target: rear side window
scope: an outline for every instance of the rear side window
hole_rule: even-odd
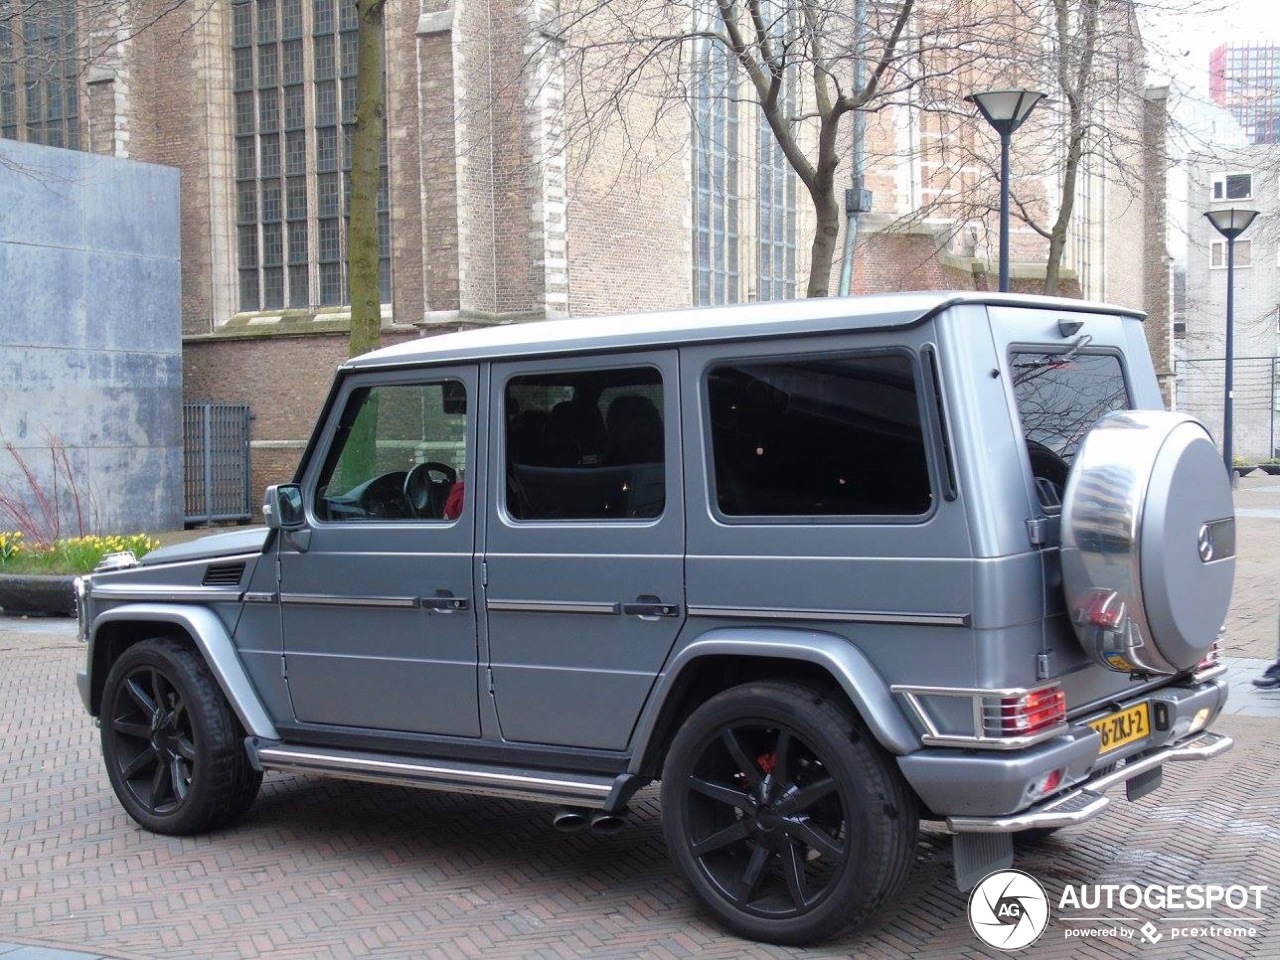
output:
[[[888,354],[721,364],[712,368],[707,382],[716,502],[722,515],[732,517],[919,516],[930,510],[932,499],[914,365],[907,355]]]
[[[651,519],[661,516],[665,503],[665,429],[663,419],[663,388],[659,370],[648,367],[601,370],[580,370],[514,377],[508,382],[505,392],[507,511],[516,520],[578,520]]]
[[[1105,414],[1131,406],[1119,357],[1113,354],[1071,354],[1035,352],[1014,352],[1011,357],[1014,392],[1024,432],[1033,461],[1046,450],[1070,465],[1085,434],[1094,423]]]

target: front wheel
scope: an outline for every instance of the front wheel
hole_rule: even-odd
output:
[[[263,775],[252,768],[243,742],[245,733],[203,660],[190,647],[170,639],[151,639],[130,647],[116,660],[105,681],[101,709],[101,735],[104,760],[113,790],[128,814],[142,826],[157,833],[183,835],[210,830],[234,821],[249,808],[257,794]]]
[[[799,683],[761,682],[736,687],[716,695],[692,713],[674,739],[664,768],[661,792],[665,835],[670,853],[694,892],[733,932],[759,941],[803,945],[827,938],[864,921],[883,907],[902,885],[913,856],[918,827],[918,804],[896,769],[844,703]]]

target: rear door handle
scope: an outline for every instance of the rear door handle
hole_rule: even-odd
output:
[[[470,607],[468,598],[456,597],[448,590],[439,590],[435,595],[421,598],[421,606],[425,609],[433,612],[448,613],[466,612]]]
[[[641,595],[634,602],[622,603],[622,612],[624,616],[633,616],[652,619],[667,617],[677,617],[680,613],[680,604],[663,602],[658,597],[650,595]]]

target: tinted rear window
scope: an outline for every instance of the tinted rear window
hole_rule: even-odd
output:
[[[1131,407],[1120,359],[1112,354],[1079,354],[1064,360],[1067,354],[1040,352],[1015,352],[1011,357],[1015,397],[1025,436],[1029,443],[1042,445],[1070,464],[1086,432],[1102,415]]]
[[[932,500],[914,366],[909,356],[897,354],[728,363],[712,368],[708,381],[716,503],[725,516],[783,517],[918,516],[929,511]]]

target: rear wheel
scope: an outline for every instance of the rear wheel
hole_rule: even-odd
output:
[[[222,826],[240,817],[255,800],[263,775],[251,767],[244,745],[244,732],[204,661],[187,646],[169,639],[151,639],[132,646],[114,663],[104,685],[101,713],[101,737],[105,763],[112,787],[126,812],[143,827],[162,834],[191,834]]]
[[[673,741],[664,769],[662,787],[664,829],[670,854],[696,894],[734,932],[753,939],[799,945],[830,937],[878,912],[901,886],[912,858],[918,827],[917,803],[889,759],[843,704],[799,683],[764,682],[735,687],[712,698],[689,717]]]

